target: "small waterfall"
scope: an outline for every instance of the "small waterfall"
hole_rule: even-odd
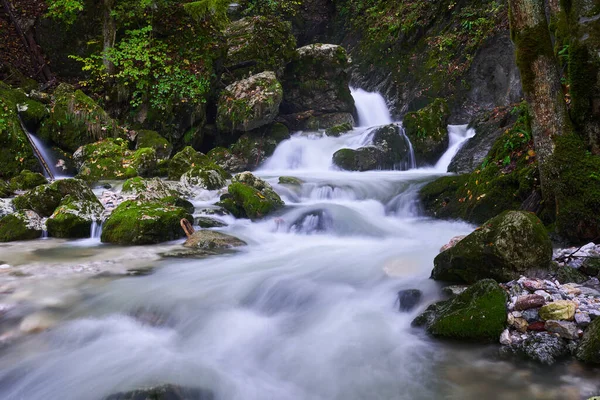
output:
[[[446,173],[451,162],[454,157],[467,140],[471,139],[475,134],[475,129],[468,129],[468,125],[448,125],[449,141],[449,146],[447,151],[442,156],[436,164],[434,169],[439,172]]]
[[[19,117],[22,129],[28,138],[33,149],[34,154],[39,161],[46,177],[50,179],[59,179],[69,177],[64,174],[63,164],[62,160],[57,160],[51,153],[47,146],[43,142],[27,129]]]
[[[98,222],[97,220],[93,220],[90,231],[90,238],[93,239],[100,240],[102,232],[102,222]]]
[[[408,146],[409,150],[408,159],[404,160],[401,170],[405,170],[413,169],[417,168],[416,159],[416,158],[412,144],[408,136],[406,135],[405,130],[401,124],[400,127],[400,133],[403,137]]]
[[[387,105],[384,98],[379,93],[373,92],[367,92],[362,89],[351,88],[352,95],[355,101],[358,117],[358,125],[362,127],[368,127],[385,125],[390,124],[393,122]]]

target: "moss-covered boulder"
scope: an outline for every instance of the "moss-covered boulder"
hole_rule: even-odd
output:
[[[273,122],[279,111],[279,106],[283,97],[282,87],[274,73],[270,71],[265,71],[242,80],[234,82],[226,87],[220,95],[217,108],[217,128],[222,131],[250,131]]]
[[[600,364],[600,318],[596,318],[586,329],[580,342],[575,354],[579,360],[587,363]]]
[[[489,220],[451,248],[439,254],[434,260],[434,268],[431,275],[432,279],[447,281],[473,283],[481,279],[491,278],[501,282],[505,282],[540,271],[547,272],[550,268],[552,253],[552,245],[543,223],[532,213],[520,211],[507,211]]]
[[[284,97],[282,105],[282,113],[291,114],[311,110],[326,113],[336,113],[341,112],[354,113],[354,101],[349,88],[349,78],[347,72],[350,61],[343,47],[331,44],[312,44],[297,49],[295,60],[288,65],[282,82],[283,84]]]
[[[195,232],[194,232],[192,236],[188,238],[184,244],[185,247],[195,248],[209,250],[220,250],[243,246],[247,243],[233,236],[211,230],[200,230]]]
[[[183,186],[190,189],[195,189],[197,188],[211,190],[216,190],[225,187],[227,179],[229,175],[220,167],[215,164],[215,165],[194,166],[185,173],[182,176],[180,181]]]
[[[168,141],[156,131],[146,130],[142,130],[137,132],[136,141],[136,150],[144,148],[151,148],[155,150],[157,159],[160,160],[168,159],[171,155],[173,147]]]
[[[233,173],[237,173],[255,169],[273,154],[278,145],[284,140],[290,138],[289,131],[286,126],[280,123],[275,123],[242,135],[238,140],[227,149],[221,148],[213,148],[207,155],[226,171]]]
[[[61,202],[59,206],[46,222],[47,229],[49,236],[60,238],[85,238],[90,236],[91,228],[92,224],[101,220],[104,212],[104,208],[99,201],[81,200],[69,195],[67,195]]]
[[[13,191],[25,190],[29,190],[41,185],[48,183],[47,179],[40,173],[32,172],[27,170],[23,170],[17,176],[13,177],[10,181],[10,189]]]
[[[449,109],[446,101],[442,99],[435,99],[432,103],[418,111],[407,113],[404,118],[403,123],[406,134],[410,139],[417,159],[421,164],[434,164],[447,149],[449,142],[449,138],[447,129],[448,119],[450,115]]]
[[[337,137],[341,136],[342,134],[350,131],[353,129],[353,125],[349,123],[341,123],[343,124],[336,125],[332,127],[325,130],[325,134],[328,136]]]
[[[225,64],[227,70],[237,79],[245,78],[251,75],[265,71],[274,71],[276,75],[281,76],[287,63],[295,56],[296,41],[291,31],[291,25],[287,22],[274,16],[257,16],[248,17],[232,22],[225,31],[225,35],[227,42],[227,54]],[[225,80],[230,79],[229,76],[224,76]]]
[[[118,206],[104,223],[101,238],[101,242],[123,245],[136,245],[153,244],[182,238],[185,234],[180,224],[181,219],[186,219],[193,224],[193,218],[189,212],[183,208],[162,201],[145,202],[132,200],[128,200]]]
[[[301,186],[304,182],[300,179],[295,177],[289,176],[280,176],[278,182],[279,184],[293,186]]]
[[[76,90],[70,85],[63,83],[58,86],[54,93],[55,100],[48,119],[43,121],[38,132],[39,137],[46,142],[51,142],[64,149],[73,152],[83,145],[97,141],[104,138],[116,136],[120,134],[117,123],[93,100],[80,90]]]
[[[118,138],[109,138],[97,142],[88,144],[77,149],[74,155],[75,162],[79,167],[79,172],[77,177],[89,182],[94,182],[105,179],[125,179],[136,176],[147,176],[152,174],[157,164],[157,158],[156,151],[152,148],[143,148],[133,151],[128,149],[128,144],[125,140]]]
[[[63,198],[69,195],[74,199],[90,201],[97,201],[96,197],[86,183],[78,179],[65,179],[63,180],[58,180],[50,184],[40,185],[26,193],[16,197],[13,202],[14,205],[17,210],[33,210],[41,216],[46,217],[51,216],[56,208],[60,205]]]
[[[25,134],[22,129],[18,118],[17,109],[17,104],[34,104],[33,100],[28,99],[24,92],[10,88],[10,87],[2,82],[0,82],[0,179],[8,179],[16,175],[22,170],[41,171],[38,160],[36,158]]]
[[[0,218],[0,242],[5,242],[36,239],[42,237],[43,227],[41,219],[34,211],[28,210],[11,214],[10,214]]]
[[[191,147],[187,146],[179,152],[170,160],[168,168],[168,178],[171,180],[179,180],[184,173],[194,166],[204,165],[206,163],[210,161],[205,155],[195,150]]]
[[[184,197],[180,186],[175,182],[164,181],[158,178],[147,178],[135,177],[125,181],[122,188],[122,194],[129,196],[133,196],[136,200],[149,201],[154,201],[166,199],[179,198]]]
[[[282,208],[285,204],[278,195],[268,183],[261,179],[257,178],[249,172],[244,172],[233,177],[232,182],[228,188],[228,194],[222,195],[219,205],[238,218],[242,218],[259,219],[278,209]]]
[[[435,336],[462,340],[491,341],[497,341],[506,325],[507,313],[506,304],[507,296],[503,289],[494,280],[486,279],[477,282],[455,297],[449,300],[436,303],[428,307],[426,311],[413,321],[413,326],[424,326],[429,333]]]
[[[375,146],[368,146],[357,149],[341,149],[334,153],[332,160],[334,165],[342,169],[352,171],[364,171],[380,169],[381,161],[384,157],[383,151]]]

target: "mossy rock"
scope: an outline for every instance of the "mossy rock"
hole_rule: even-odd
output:
[[[220,131],[228,132],[235,131],[243,131],[247,132],[272,123],[278,114],[283,95],[282,87],[273,71],[265,71],[242,80],[234,82],[226,87],[220,95],[217,107],[217,126]]]
[[[576,357],[581,361],[592,364],[600,364],[600,318],[596,318],[587,328],[584,332],[583,336],[575,353]]]
[[[349,123],[342,123],[344,124],[336,125],[334,126],[325,130],[325,134],[328,136],[338,137],[342,134],[350,131],[353,129],[353,125]]]
[[[380,169],[380,160],[383,159],[384,155],[382,150],[374,146],[370,146],[357,149],[341,149],[334,153],[332,160],[333,164],[342,169],[352,171],[364,171]]]
[[[431,275],[433,279],[454,282],[460,282],[473,283],[481,279],[490,278],[495,279],[500,282],[506,282],[518,278],[522,275],[528,276],[539,271],[546,273],[550,270],[550,266],[552,255],[552,245],[543,223],[532,213],[520,211],[507,211],[486,222],[479,228],[449,249],[439,254],[434,260],[434,268]]]
[[[312,115],[304,120],[300,118],[299,122],[297,118],[292,125],[294,130],[303,130],[316,131],[325,129],[325,133],[329,136],[338,136],[342,133],[351,130],[354,125],[354,119],[351,113],[342,112],[340,113],[328,113],[317,115]]]
[[[179,239],[185,235],[180,223],[181,219],[186,219],[193,224],[193,218],[188,211],[180,207],[162,202],[143,202],[131,200],[122,203],[117,207],[103,225],[101,242],[123,245],[137,245],[152,244]]]
[[[228,174],[220,167],[215,164],[211,166],[207,165],[199,166],[194,166],[181,176],[181,183],[183,186],[191,189],[198,188],[209,190],[217,190],[225,187]]]
[[[63,180],[58,180],[50,184],[40,185],[26,193],[16,197],[13,202],[14,205],[17,210],[32,210],[44,217],[49,217],[60,204],[64,197],[70,195],[75,199],[91,201],[97,201],[96,197],[86,183],[78,179],[65,179]]]
[[[42,237],[42,223],[40,217],[33,211],[28,210],[21,212],[13,213],[0,218],[0,242],[5,242],[36,239]]]
[[[128,195],[134,195],[136,200],[151,201],[161,200],[169,198],[181,198],[183,195],[178,184],[162,180],[158,178],[148,178],[134,177],[125,181],[122,188],[122,193]]]
[[[100,180],[115,179],[126,179],[140,175],[145,176],[151,175],[156,167],[157,163],[157,159],[155,150],[151,148],[142,148],[134,151],[128,150],[128,144],[125,140],[118,138],[110,138],[93,143],[88,144],[79,148],[74,155],[75,162],[79,165],[79,172],[77,177],[88,182],[96,182]]]
[[[228,70],[232,72],[236,80],[268,70],[273,71],[279,76],[283,74],[285,66],[291,61],[295,54],[296,42],[291,30],[290,23],[274,16],[257,16],[243,18],[233,22],[227,27],[225,34],[228,49],[225,63]],[[249,60],[251,62],[249,66],[245,66]]]
[[[405,129],[406,135],[410,138],[417,160],[426,164],[434,164],[447,149],[449,142],[449,138],[447,128],[448,121],[450,114],[446,100],[437,98],[432,103],[418,111],[407,113],[403,120],[403,125]]]
[[[256,177],[248,172],[244,172],[233,177],[232,182],[228,188],[228,194],[222,196],[221,200],[218,204],[239,218],[259,219],[283,207],[285,203],[281,199],[268,183]]]
[[[280,184],[294,186],[301,186],[304,182],[300,179],[295,177],[289,176],[281,176],[278,181],[279,183]]]
[[[136,150],[143,148],[151,148],[155,150],[156,156],[159,160],[168,159],[170,158],[173,148],[173,147],[168,141],[168,140],[161,136],[158,132],[149,130],[142,130],[137,133],[136,140]]]
[[[27,98],[24,92],[10,88],[10,87],[2,82],[0,82],[0,179],[9,179],[16,175],[21,171],[25,169],[33,171],[42,171],[39,163],[33,152],[26,136],[21,127],[17,112],[17,105],[32,101]]]
[[[99,201],[80,200],[69,195],[62,200],[60,205],[49,218],[46,223],[48,233],[50,237],[65,238],[83,238],[90,237],[91,229],[92,224],[101,220],[104,208]]]
[[[413,321],[413,326],[424,326],[428,332],[434,336],[454,339],[493,342],[497,341],[506,325],[507,313],[506,304],[507,298],[506,294],[496,281],[490,279],[486,279],[477,282],[455,297],[449,300],[436,303],[427,308],[425,312]]]
[[[580,269],[580,271],[584,273],[589,276],[596,277],[600,275],[600,256],[595,256],[597,257],[592,257],[585,259]]]
[[[54,91],[55,101],[48,118],[42,122],[38,134],[42,140],[56,144],[60,148],[73,152],[83,145],[95,142],[101,139],[120,135],[118,124],[93,100],[80,90],[76,90],[70,85],[63,83]]]
[[[29,190],[41,185],[49,183],[43,175],[39,173],[33,172],[26,170],[22,170],[20,174],[14,177],[10,181],[10,187],[12,191],[25,190]]]
[[[187,146],[179,152],[170,160],[168,168],[168,176],[170,180],[179,180],[184,173],[194,166],[203,165],[211,160],[205,155],[195,150],[191,147]]]

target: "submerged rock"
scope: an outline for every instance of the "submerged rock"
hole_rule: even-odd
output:
[[[432,278],[438,280],[472,283],[480,279],[493,278],[503,283],[539,271],[549,271],[552,254],[552,245],[543,224],[534,214],[517,211],[507,211],[488,221],[453,247],[439,254],[434,261],[435,266],[432,272]]]
[[[209,250],[213,251],[216,250],[223,250],[246,245],[247,243],[233,236],[211,230],[200,230],[193,233],[193,235],[188,238],[184,244],[185,247]]]
[[[17,213],[10,214],[0,218],[0,242],[6,242],[22,240],[30,240],[40,238],[42,235],[43,229],[41,217],[33,211],[29,210],[25,210]]]
[[[228,188],[228,194],[221,197],[221,201],[218,204],[239,218],[245,218],[256,219],[261,218],[274,211],[283,207],[284,203],[279,196],[268,183],[261,179],[257,178],[249,172],[244,172],[233,177],[232,182]]]
[[[158,243],[178,239],[184,237],[184,232],[180,224],[181,219],[186,219],[192,224],[193,218],[188,211],[169,202],[141,202],[129,200],[120,204],[113,212],[103,225],[101,242],[125,245],[138,245]]]
[[[104,398],[104,400],[214,400],[214,395],[210,390],[191,388],[187,388],[170,384],[164,384],[166,385],[155,386],[147,388],[142,388],[127,392],[116,393]]]
[[[217,127],[222,131],[250,131],[273,122],[279,111],[279,106],[283,97],[282,88],[274,73],[270,71],[265,71],[227,86],[220,95],[217,110]]]
[[[409,289],[398,292],[399,311],[407,312],[413,310],[417,306],[420,301],[422,297],[422,292],[417,289]]]
[[[497,341],[506,325],[506,293],[494,280],[486,279],[477,282],[462,293],[451,299],[433,304],[422,314],[413,321],[413,326],[424,326],[429,333],[435,336],[466,340]]]

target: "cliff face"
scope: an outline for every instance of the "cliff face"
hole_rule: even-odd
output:
[[[378,1],[367,3],[356,0],[336,0],[336,11],[331,31],[341,43],[349,49],[354,61],[352,80],[355,85],[378,91],[384,94],[397,117],[427,105],[436,98],[442,97],[448,100],[452,112],[450,123],[468,123],[478,112],[517,102],[522,96],[519,74],[514,57],[514,47],[509,37],[507,5],[505,1],[462,1],[416,2],[400,1],[396,2]]]

